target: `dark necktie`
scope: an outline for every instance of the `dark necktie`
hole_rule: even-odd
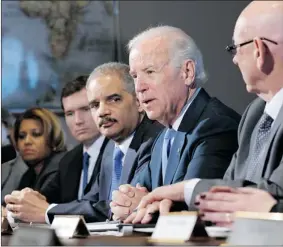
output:
[[[168,163],[168,159],[170,154],[171,147],[173,142],[173,140],[175,133],[176,133],[174,129],[170,128],[168,128],[164,136],[162,152],[162,171],[163,181],[164,183],[166,171]]]
[[[261,159],[262,155],[263,154],[265,149],[265,145],[267,142],[270,135],[272,123],[273,123],[273,120],[268,114],[264,113],[260,119],[258,125],[258,126],[255,143],[250,155],[250,159],[248,164],[248,168],[247,172],[246,179],[250,181],[256,182],[255,176],[257,169],[261,169],[260,164],[263,163]]]
[[[88,183],[88,177],[89,161],[90,156],[86,151],[83,155],[83,181],[82,194],[84,194],[84,191]]]
[[[119,147],[115,147],[113,157],[113,161],[112,178],[111,189],[109,197],[110,201],[112,198],[112,191],[117,190],[120,184],[120,180],[122,171],[122,160],[124,155],[120,148]]]

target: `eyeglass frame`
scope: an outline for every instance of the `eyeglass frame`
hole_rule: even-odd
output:
[[[227,46],[226,46],[225,50],[231,54],[234,55],[236,55],[237,51],[237,48],[244,46],[253,42],[255,40],[253,39],[245,42],[243,42],[242,43],[235,45],[236,44],[231,44]],[[276,45],[278,45],[278,42],[271,40],[267,38],[262,37],[259,39],[263,40],[268,41]]]

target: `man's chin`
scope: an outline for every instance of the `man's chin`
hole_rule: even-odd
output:
[[[246,89],[248,93],[257,93],[259,92],[255,89],[256,88],[251,85],[250,84],[246,84]]]
[[[150,110],[146,111],[146,113],[147,117],[151,120],[158,120],[158,114],[157,116],[156,112],[152,111],[148,111]]]

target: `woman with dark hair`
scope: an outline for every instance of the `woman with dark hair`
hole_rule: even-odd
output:
[[[14,137],[17,150],[19,154],[17,158],[3,164],[1,168],[2,178],[1,201],[2,205],[5,203],[4,200],[5,195],[9,194],[14,190],[20,190],[26,187],[29,187],[40,192],[46,188],[52,180],[58,170],[58,165],[66,150],[63,131],[59,120],[57,116],[49,110],[42,108],[32,108],[24,112],[16,121],[14,127]]]

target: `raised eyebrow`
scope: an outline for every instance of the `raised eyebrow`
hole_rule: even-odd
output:
[[[64,113],[65,115],[71,113],[72,113],[74,112],[70,110],[68,111],[64,111]]]
[[[81,107],[80,106],[79,110],[82,110],[86,108],[89,108],[89,105],[86,105]]]
[[[113,94],[112,94],[106,97],[106,100],[110,100],[114,98],[115,97],[121,97],[119,98],[123,97],[119,94],[115,94],[117,93]]]

